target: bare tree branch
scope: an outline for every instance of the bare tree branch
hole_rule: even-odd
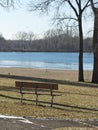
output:
[[[68,2],[71,7],[74,11],[77,17],[78,17],[78,13],[76,9],[72,3],[71,4],[70,0],[68,0]]]
[[[56,0],[45,0],[36,4],[33,3],[35,2],[31,2],[30,7],[30,11],[39,11],[37,10],[44,12],[47,10],[48,10],[49,6]]]
[[[8,8],[14,6],[14,0],[2,0],[4,1],[0,1],[0,6],[4,8]]]
[[[82,8],[82,13],[85,9],[86,8],[87,8],[89,4],[90,0],[88,0],[83,9]]]
[[[66,19],[70,20],[68,19],[78,21],[78,19],[77,19],[73,17],[74,18],[70,17],[65,17],[61,18],[57,18],[57,20],[63,21],[64,20],[68,20]]]
[[[79,4],[78,0],[76,0],[76,2],[79,8]]]

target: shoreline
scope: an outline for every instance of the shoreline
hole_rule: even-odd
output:
[[[0,67],[0,74],[12,75],[23,76],[31,77],[42,78],[50,79],[63,80],[78,81],[78,71],[76,70],[62,70],[46,69],[37,69],[27,68],[9,67],[5,68],[7,67]],[[91,81],[92,75],[92,71],[84,71],[84,77],[85,81]]]

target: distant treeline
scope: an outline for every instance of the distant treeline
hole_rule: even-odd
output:
[[[37,52],[35,51],[40,52],[78,52],[79,44],[79,38],[75,36],[74,37],[66,35],[67,34],[61,34],[61,35],[50,37],[46,37],[42,39],[28,40],[6,40],[5,38],[1,37],[0,38],[0,51],[5,51],[9,52],[14,51],[20,51],[27,52],[25,51],[32,52]],[[91,52],[92,50],[92,38],[88,38],[84,39],[84,52]]]

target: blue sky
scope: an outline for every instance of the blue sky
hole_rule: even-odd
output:
[[[6,10],[1,7],[0,8],[0,32],[3,36],[4,37],[7,39],[13,39],[15,38],[15,34],[20,31],[24,31],[27,32],[31,31],[38,35],[41,35],[46,31],[54,27],[52,25],[51,18],[49,16],[45,15],[39,15],[38,13],[30,12],[28,11],[26,5],[27,7],[27,4],[23,5],[25,6],[21,5],[18,8],[18,6],[14,9],[12,9],[9,11]],[[89,35],[87,34],[88,28],[91,28],[92,30],[92,21],[88,20],[89,21],[84,21],[84,29],[85,35]],[[22,1],[25,2],[25,1],[26,0]]]
[[[46,16],[39,15],[38,13],[34,13],[33,11],[33,13],[28,11],[27,8],[23,8],[22,6],[20,7],[16,7],[16,9],[12,9],[9,11],[6,10],[0,7],[0,32],[4,37],[8,39],[11,39],[15,38],[15,34],[20,31],[24,31],[27,32],[31,31],[35,33],[36,34],[40,35],[44,33],[43,32],[47,31],[48,29],[52,27],[51,24],[50,19],[49,17],[45,15]]]

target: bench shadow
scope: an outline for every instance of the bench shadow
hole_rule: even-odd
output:
[[[65,95],[66,94],[81,95],[83,95],[86,96],[84,95],[92,97],[96,95],[88,94],[81,93],[75,92],[65,92],[61,91],[63,92],[58,92]],[[17,89],[19,91],[17,88],[13,87],[0,86],[0,90],[12,91],[17,92]],[[98,97],[97,93],[96,96],[97,97]]]
[[[53,106],[51,107],[51,103],[50,102],[40,101],[39,101],[37,106],[45,107],[55,108],[56,109],[63,110],[72,111],[76,111],[86,113],[91,111],[95,112],[93,111],[97,112],[96,111],[98,112],[98,109],[94,108],[88,108],[74,105],[63,104],[57,103],[53,103]],[[2,94],[0,94],[1,97],[12,99],[17,100],[19,100],[20,103],[20,98],[10,96]],[[31,103],[28,105],[35,105],[30,102],[34,102],[36,106],[36,100],[25,99],[24,97],[23,101],[28,101]],[[69,108],[73,108],[71,110],[67,109]],[[86,111],[83,111],[84,110]]]

